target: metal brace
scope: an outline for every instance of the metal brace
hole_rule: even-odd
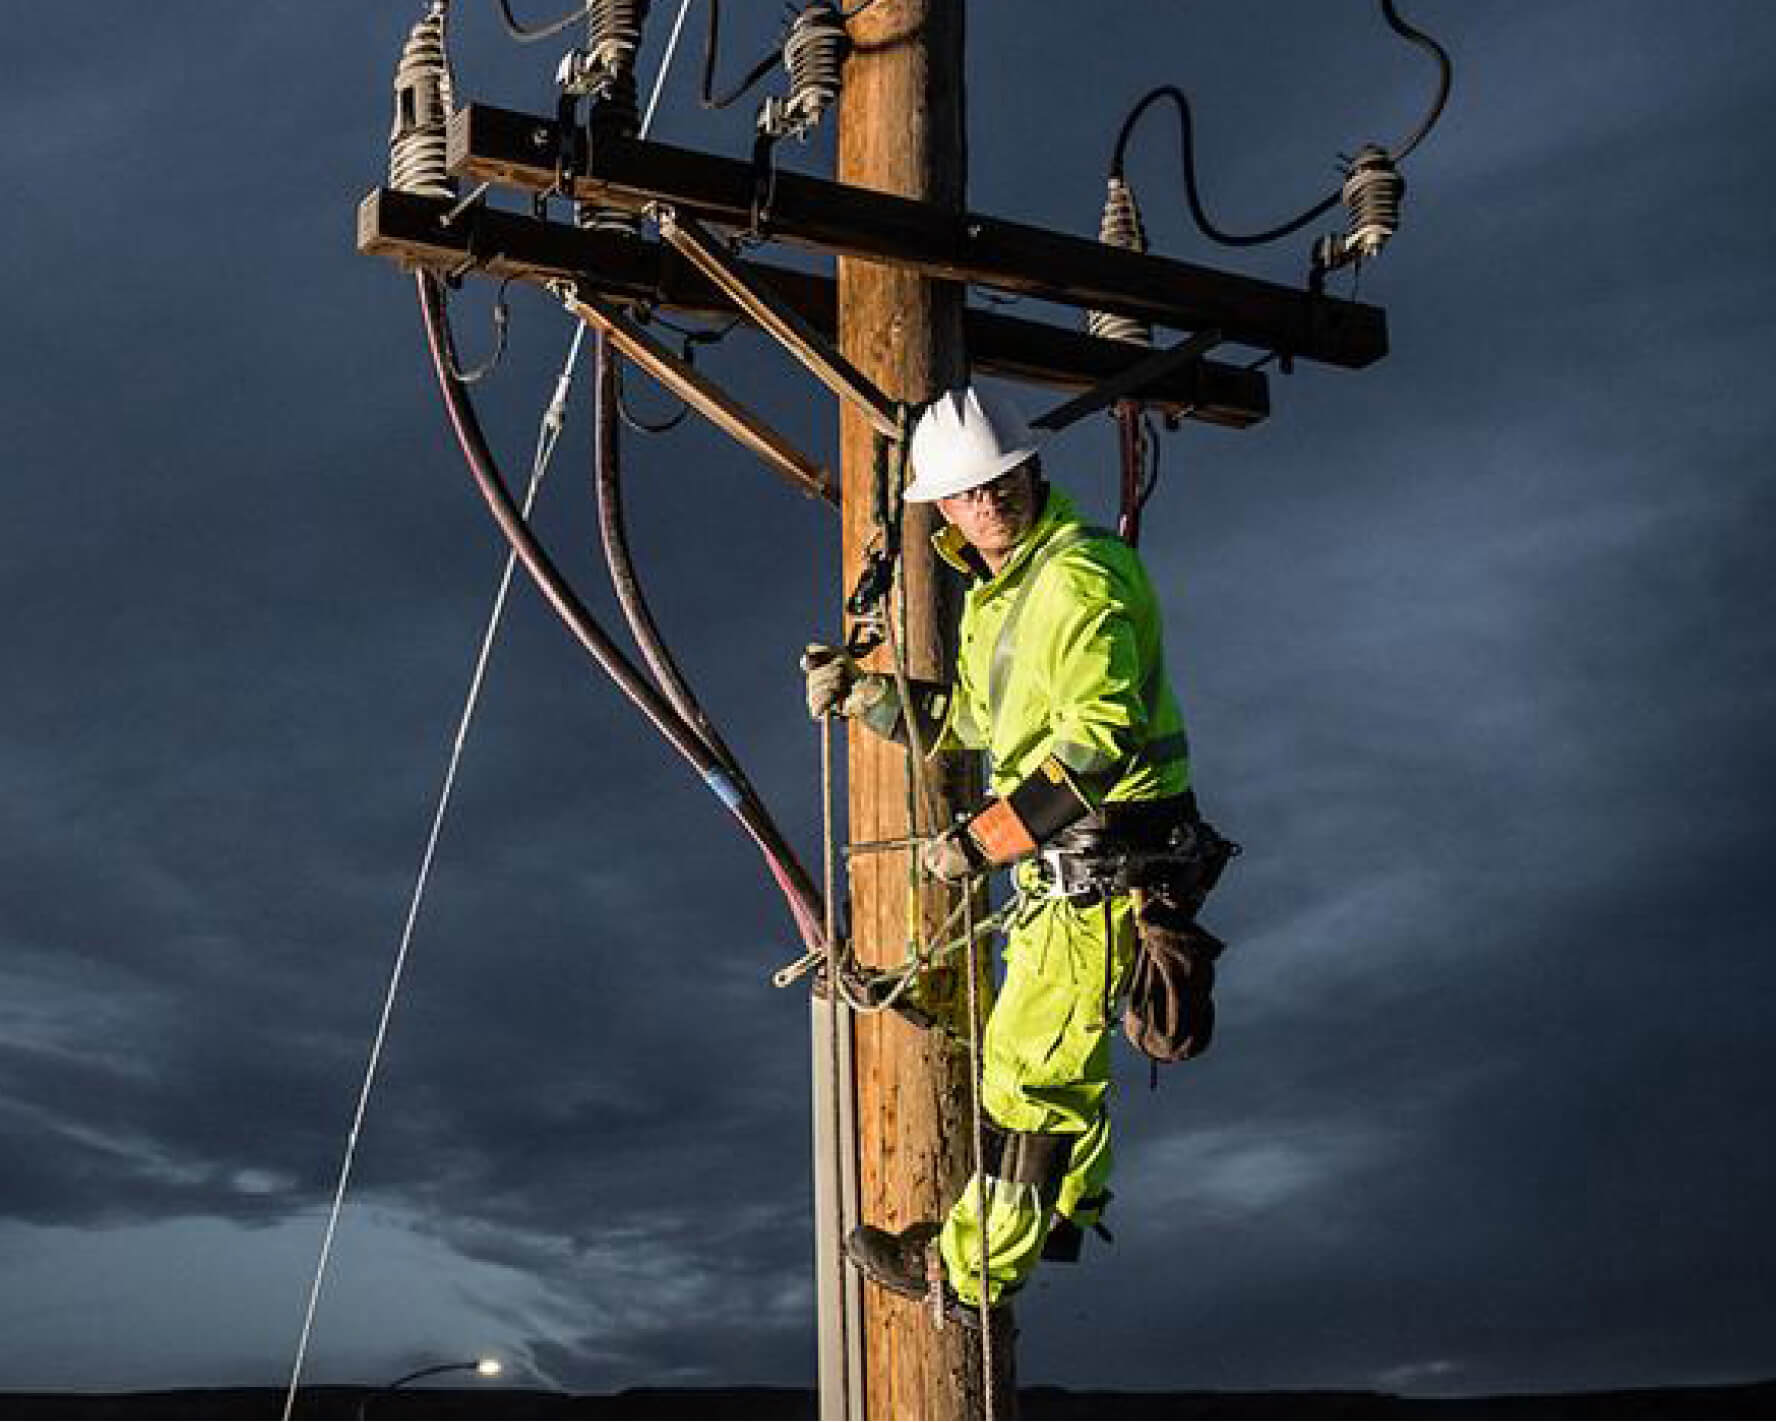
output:
[[[1196,360],[1221,343],[1222,337],[1220,330],[1210,329],[1196,333],[1178,344],[1135,363],[1081,394],[1053,408],[1032,422],[1034,428],[1054,433],[1138,390],[1179,367]]]

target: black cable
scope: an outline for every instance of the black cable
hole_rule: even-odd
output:
[[[626,427],[639,434],[658,435],[668,433],[683,423],[691,412],[691,405],[681,399],[676,413],[657,422],[646,421],[633,413],[624,394],[622,382],[619,377],[614,392],[613,405],[618,416]]]
[[[496,0],[504,26],[509,36],[520,43],[533,43],[555,36],[589,15],[594,8],[593,4],[586,4],[569,14],[540,26],[525,26],[518,21],[512,10],[510,0]]]
[[[721,342],[743,323],[743,318],[737,314],[719,328],[699,328],[684,326],[663,317],[656,311],[649,311],[644,319],[681,336],[681,357],[689,364],[695,364],[695,349],[697,345],[712,345]],[[691,411],[690,405],[682,400],[676,413],[657,422],[647,421],[636,415],[630,407],[620,377],[617,382],[614,404],[619,417],[628,428],[639,434],[656,435],[667,433],[683,423]]]
[[[1239,234],[1223,232],[1212,223],[1203,207],[1197,183],[1192,114],[1187,96],[1176,85],[1163,85],[1140,98],[1122,125],[1113,152],[1109,176],[1122,178],[1127,146],[1137,121],[1150,106],[1162,99],[1172,99],[1179,113],[1183,180],[1190,213],[1203,235],[1222,245],[1239,247],[1260,245],[1297,232],[1340,203],[1343,191],[1337,188],[1309,209],[1286,222],[1257,233]],[[1440,68],[1438,91],[1428,112],[1409,139],[1390,153],[1396,163],[1410,153],[1430,131],[1442,113],[1449,93],[1452,71],[1448,54],[1432,38],[1402,20],[1392,0],[1378,0],[1386,23],[1399,35],[1432,53]]]
[[[1448,54],[1433,38],[1405,22],[1398,14],[1392,0],[1380,0],[1385,20],[1394,31],[1410,42],[1428,50],[1439,65],[1440,75],[1438,91],[1431,107],[1419,126],[1405,142],[1391,150],[1391,156],[1397,164],[1414,150],[1439,119],[1447,101],[1452,79],[1452,65]]]
[[[818,892],[760,801],[744,794],[703,739],[645,678],[603,630],[529,528],[505,484],[463,384],[453,376],[454,359],[443,284],[430,272],[420,271],[416,279],[432,361],[450,421],[475,482],[505,538],[539,590],[578,641],[640,711],[695,770],[757,843],[783,892],[807,947],[824,949],[823,910]]]
[[[464,384],[474,384],[492,374],[499,366],[507,349],[509,314],[506,292],[513,278],[509,277],[501,282],[492,312],[494,339],[492,350],[487,359],[467,372],[457,368],[454,350],[451,355],[451,375]]]
[[[781,45],[760,58],[736,88],[722,96],[713,95],[715,72],[719,50],[720,0],[708,0],[708,17],[706,29],[704,60],[700,85],[700,103],[706,109],[722,109],[731,105],[756,85],[779,64],[782,57]]]
[[[601,539],[618,604],[654,681],[685,721],[695,729],[747,798],[759,798],[736,758],[693,693],[659,629],[645,595],[630,552],[622,488],[622,468],[616,404],[620,365],[606,333],[594,333],[594,444],[593,483]]]
[[[1260,232],[1245,234],[1226,233],[1212,223],[1203,207],[1197,184],[1192,115],[1187,96],[1176,85],[1163,85],[1150,92],[1139,101],[1124,122],[1113,152],[1109,176],[1117,179],[1123,177],[1126,146],[1136,123],[1150,106],[1162,99],[1172,99],[1179,113],[1183,181],[1190,213],[1203,235],[1220,244],[1237,247],[1260,245],[1291,234],[1310,224],[1339,203],[1342,192],[1337,188],[1314,206],[1291,220]]]
[[[1137,519],[1142,514],[1157,488],[1160,478],[1161,453],[1158,432],[1151,416],[1143,412],[1142,425],[1148,457],[1144,480],[1136,507]]]

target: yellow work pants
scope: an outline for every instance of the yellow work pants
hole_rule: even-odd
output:
[[[1103,901],[1078,906],[1062,899],[1033,900],[1015,919],[1005,949],[1006,977],[989,1016],[983,1044],[983,1108],[992,1122],[1009,1131],[1067,1134],[1076,1137],[1057,1194],[1046,1202],[1040,1186],[986,1177],[986,1274],[990,1303],[1023,1284],[1038,1263],[1054,1212],[1087,1229],[1097,1221],[1112,1163],[1106,1100],[1110,1085],[1110,1006],[1107,1000],[1107,923]],[[978,1303],[983,1272],[981,1182],[971,1179],[945,1220],[938,1242],[952,1289],[967,1303]],[[1109,942],[1114,955],[1110,980],[1122,983],[1134,954],[1134,918],[1128,895],[1111,899]]]

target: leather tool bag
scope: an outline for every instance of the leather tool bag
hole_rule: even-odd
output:
[[[1191,842],[1186,852],[1148,862],[1136,887],[1137,950],[1130,978],[1123,1021],[1124,1033],[1133,1046],[1157,1064],[1195,1059],[1210,1047],[1215,1023],[1215,965],[1226,945],[1195,920],[1199,909],[1239,847],[1199,819],[1192,826]]]

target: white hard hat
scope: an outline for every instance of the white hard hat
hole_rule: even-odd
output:
[[[910,453],[915,478],[903,493],[908,502],[930,502],[960,494],[1008,473],[1038,451],[1038,439],[1012,403],[968,385],[942,393],[920,416],[913,430]]]

